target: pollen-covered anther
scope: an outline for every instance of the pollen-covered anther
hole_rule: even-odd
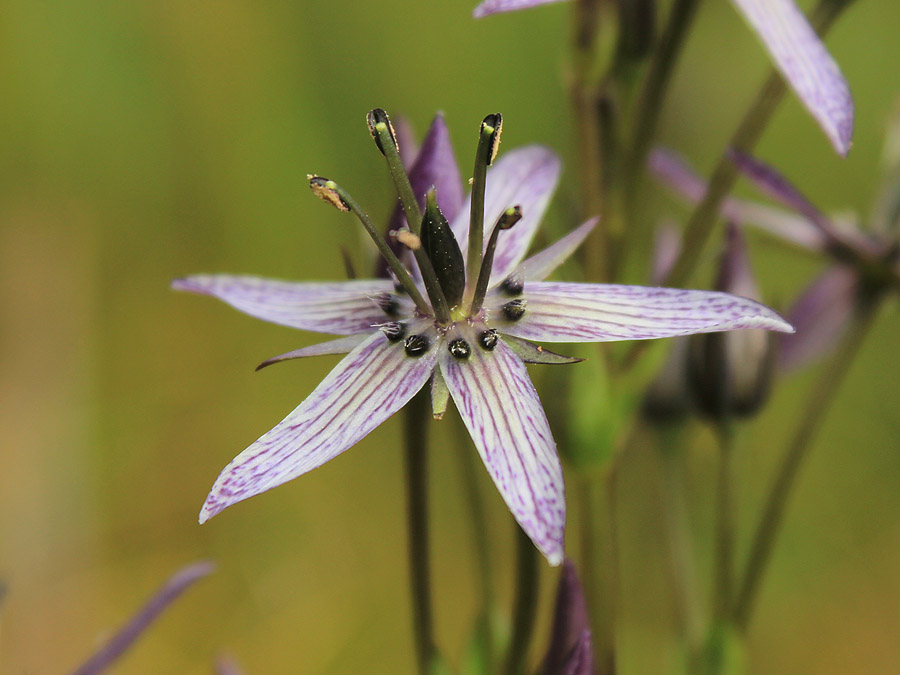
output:
[[[404,344],[407,355],[417,357],[426,353],[430,346],[430,341],[426,336],[419,334],[415,334],[407,337]]]
[[[494,329],[485,329],[479,336],[479,342],[482,347],[483,348],[488,351],[492,351],[496,346],[499,340],[498,332]]]
[[[505,279],[499,286],[500,290],[505,294],[509,296],[516,296],[521,295],[524,289],[524,277],[520,274],[513,274]]]
[[[389,316],[397,316],[399,313],[399,303],[397,298],[393,294],[387,293],[382,293],[373,297],[373,300],[382,311]]]
[[[467,359],[471,353],[471,347],[466,340],[458,338],[449,342],[448,346],[448,350],[456,359]]]
[[[399,322],[388,322],[377,326],[387,338],[390,342],[397,342],[405,336],[406,330],[406,326]]]
[[[504,304],[501,308],[505,317],[511,321],[517,321],[524,315],[527,302],[523,299],[519,298]]]
[[[399,230],[391,231],[391,235],[402,245],[412,251],[416,251],[420,249],[422,245],[420,237],[407,229],[401,229]]]
[[[350,211],[349,205],[342,199],[337,190],[337,186],[335,182],[319,176],[308,174],[307,177],[311,189],[315,196],[329,203],[342,212],[346,212]]]

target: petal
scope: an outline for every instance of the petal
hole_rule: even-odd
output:
[[[550,246],[521,263],[517,272],[522,274],[524,281],[541,281],[551,274],[555,269],[569,258],[585,239],[598,222],[598,218],[592,218]]]
[[[845,156],[850,149],[854,120],[854,106],[847,81],[804,15],[792,0],[732,0],[765,45],[778,69],[822,128],[839,154]]]
[[[270,358],[258,365],[256,369],[258,371],[276,363],[313,356],[340,354],[349,353],[368,337],[366,334],[357,334],[312,345]]]
[[[172,288],[213,296],[250,315],[271,322],[300,329],[331,334],[352,334],[369,332],[372,326],[390,319],[373,299],[394,292],[393,282],[389,280],[365,280],[338,282],[310,283],[280,281],[247,276],[217,275],[198,275],[172,281]]]
[[[444,350],[441,356],[441,370],[452,397],[486,467],[501,495],[522,528],[552,565],[561,564],[563,557],[563,540],[565,521],[565,498],[562,471],[553,438],[540,401],[524,365],[501,340],[492,352],[475,346],[467,360],[457,360]],[[477,345],[474,336],[469,336],[470,345]]]
[[[495,252],[491,284],[500,282],[513,271],[523,258],[529,247],[558,181],[561,169],[560,161],[552,151],[542,146],[528,146],[505,153],[487,173],[484,224],[488,233],[502,213],[511,206],[520,205],[524,216],[513,228],[500,234]],[[451,226],[463,251],[467,250],[471,195],[452,222]],[[485,243],[490,239],[485,235]]]
[[[307,398],[279,424],[236,457],[219,475],[200,513],[201,523],[233,504],[282,484],[325,463],[356,443],[407,403],[427,382],[433,370],[439,349],[435,344],[421,357],[407,357],[402,342],[392,343],[379,331],[371,336],[340,362]]]
[[[655,233],[651,264],[651,284],[658,285],[664,283],[681,250],[681,232],[677,225],[670,221],[665,221],[658,226]]]
[[[550,643],[543,662],[541,673],[593,673],[592,663],[593,654],[590,648],[590,634],[589,615],[585,595],[573,563],[567,558],[563,565],[558,585],[555,604]],[[586,637],[587,651],[582,645]],[[571,667],[578,663],[580,667]]]
[[[474,18],[480,18],[492,14],[524,9],[537,6],[562,1],[560,0],[485,0],[474,9],[473,14]]]
[[[791,326],[772,310],[752,300],[720,292],[634,286],[553,282],[535,282],[526,286],[523,298],[527,301],[524,315],[517,321],[507,321],[499,307],[504,298],[495,296],[491,323],[503,333],[530,340],[552,342],[577,342],[646,339],[748,328],[762,328],[791,332]]]
[[[807,219],[785,211],[753,202],[749,202],[729,197],[724,200],[721,210],[723,216],[734,222],[752,224],[772,234],[801,247],[817,252],[825,250],[827,241],[820,229]],[[703,198],[707,188],[706,182],[694,172],[680,156],[668,149],[658,148],[652,151],[648,162],[651,173],[666,186],[696,206]]]
[[[796,328],[796,334],[788,336],[780,336],[777,355],[779,368],[783,370],[795,369],[823,356],[833,348],[843,335],[853,313],[859,290],[859,277],[851,268],[841,265],[835,265],[825,270],[807,289],[794,304],[788,315]]]

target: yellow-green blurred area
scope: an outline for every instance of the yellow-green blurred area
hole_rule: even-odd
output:
[[[170,292],[170,279],[196,272],[250,273],[288,279],[340,279],[345,275],[339,247],[347,246],[362,266],[361,228],[309,195],[304,176],[312,171],[338,180],[380,220],[393,204],[386,171],[365,127],[365,113],[375,105],[406,116],[421,134],[437,109],[445,112],[465,175],[469,174],[476,128],[483,115],[500,110],[505,116],[504,149],[539,141],[561,152],[568,167],[547,221],[551,232],[561,233],[575,224],[574,139],[564,86],[571,7],[561,4],[474,22],[474,0],[349,2],[265,0],[5,0],[0,7],[0,578],[8,590],[0,608],[0,673],[64,673],[85,658],[177,567],[199,558],[214,559],[219,569],[180,600],[115,667],[120,673],[209,673],[217,654],[232,654],[248,673],[406,673],[414,670],[408,593],[402,455],[396,418],[325,467],[197,525],[198,510],[220,468],[299,403],[337,361],[330,356],[253,371],[260,360],[314,342],[317,337],[250,319],[210,299]],[[890,302],[836,401],[799,481],[748,640],[750,665],[755,673],[887,673],[900,669],[900,323]],[[851,84],[857,104],[856,142],[848,159],[840,160],[798,102],[789,96],[757,149],[823,208],[865,211],[876,186],[883,131],[900,92],[900,5],[888,0],[859,0],[835,26],[827,42]],[[707,172],[768,69],[765,53],[728,2],[703,3],[663,116],[662,137]],[[618,488],[622,594],[621,673],[668,673],[676,659],[673,608],[665,559],[657,455],[640,446],[624,460]],[[432,540],[438,643],[455,664],[470,636],[477,606],[472,541],[460,470],[460,453],[474,453],[453,416],[432,426]],[[774,467],[816,376],[814,367],[782,381],[766,412],[745,431],[740,446],[740,559]],[[703,589],[709,589],[715,458],[713,435],[699,425],[691,437],[687,477]],[[822,264],[753,233],[751,252],[769,303],[783,308]],[[512,520],[481,468],[500,602],[509,606],[513,575]],[[556,572],[542,564],[542,614],[530,658],[535,665],[544,649]],[[570,507],[569,545],[577,552],[577,511]],[[668,199],[659,212],[681,217],[686,212]]]

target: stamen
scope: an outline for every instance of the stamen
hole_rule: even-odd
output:
[[[467,288],[474,291],[481,266],[483,248],[484,208],[486,170],[493,162],[497,153],[502,126],[502,116],[498,113],[486,117],[482,121],[473,174],[470,213],[469,243],[467,257]]]
[[[506,318],[511,321],[517,321],[524,315],[526,307],[526,300],[520,298],[511,301],[505,304],[501,308]]]
[[[388,323],[381,324],[377,326],[391,342],[397,342],[405,336],[406,330],[406,325],[399,322],[386,322]]]
[[[401,284],[422,315],[429,315],[433,312],[413,281],[409,273],[391,249],[371,219],[352,197],[337,184],[333,181],[314,175],[307,175],[311,188],[316,195],[334,205],[341,210],[350,210],[362,224],[374,242],[379,252],[385,260],[398,283]]]
[[[499,340],[498,332],[494,329],[485,329],[479,336],[479,342],[482,347],[483,348],[488,351],[492,351],[496,346]]]
[[[417,357],[426,353],[430,345],[430,341],[426,336],[419,334],[414,334],[407,337],[404,343],[406,354],[413,357]]]
[[[381,293],[373,296],[373,300],[383,312],[389,316],[397,316],[399,313],[399,301],[395,296],[389,293]]]
[[[400,198],[409,228],[413,233],[418,234],[422,216],[417,200],[399,154],[399,148],[394,130],[387,113],[379,107],[368,113],[367,118],[369,129],[379,149],[386,159],[393,183]]]
[[[516,205],[505,210],[498,219],[488,241],[471,304],[469,315],[474,316],[480,309],[484,300],[490,280],[491,270],[498,238],[500,232],[512,228],[522,217],[522,212],[520,206]]]
[[[471,349],[468,343],[463,339],[459,338],[451,341],[448,345],[449,352],[457,359],[467,359],[471,353]]]
[[[499,287],[507,296],[516,296],[521,295],[524,289],[524,279],[522,275],[518,273],[515,273],[504,280]]]

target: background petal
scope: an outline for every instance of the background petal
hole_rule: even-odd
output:
[[[558,181],[562,166],[554,152],[544,146],[527,146],[504,153],[487,173],[485,199],[485,244],[494,225],[504,210],[511,206],[520,205],[524,216],[513,228],[500,234],[495,254],[490,284],[499,283],[513,271],[526,254]],[[467,251],[471,194],[451,225],[462,250]]]
[[[302,403],[279,424],[236,457],[219,475],[200,513],[201,523],[233,504],[282,484],[323,464],[355,444],[408,402],[428,380],[434,368],[438,349],[436,344],[419,358],[407,357],[402,342],[390,343],[381,332],[377,332],[344,358]]]
[[[845,156],[850,149],[854,120],[854,107],[848,84],[839,68],[803,14],[792,0],[732,0],[765,45],[778,69],[822,128],[839,154]]]
[[[859,290],[859,277],[853,269],[842,265],[835,265],[828,268],[814,281],[795,302],[788,315],[796,330],[796,334],[779,336],[777,357],[779,369],[788,370],[800,367],[823,356],[833,348],[842,337],[853,313]]]
[[[566,510],[562,470],[552,435],[540,401],[523,363],[501,341],[491,353],[475,346],[468,360],[457,360],[444,350],[441,355],[441,370],[452,397],[486,467],[501,495],[522,528],[552,565],[561,564],[563,557],[563,540]],[[467,338],[472,346],[477,344],[474,335]]]
[[[521,263],[517,272],[521,273],[525,281],[541,281],[551,274],[555,269],[569,258],[585,239],[598,222],[599,218],[592,218],[548,247]]]
[[[527,303],[524,315],[517,321],[504,321],[498,305],[493,308],[492,323],[503,333],[535,341],[565,342],[609,341],[657,338],[747,328],[763,328],[791,332],[791,326],[774,311],[752,300],[720,292],[634,286],[553,282],[534,282],[526,285],[523,296]],[[491,298],[498,304],[506,298]]]
[[[213,296],[254,317],[286,326],[323,333],[347,335],[371,331],[371,326],[391,319],[378,305],[374,299],[386,293],[393,293],[394,287],[392,280],[367,280],[336,282],[291,282],[246,276],[218,275],[198,275],[172,281],[172,288]],[[406,303],[406,299],[401,299],[401,304]]]
[[[480,18],[492,14],[524,9],[545,4],[562,1],[563,0],[485,0],[474,9],[473,14],[474,18]]]

